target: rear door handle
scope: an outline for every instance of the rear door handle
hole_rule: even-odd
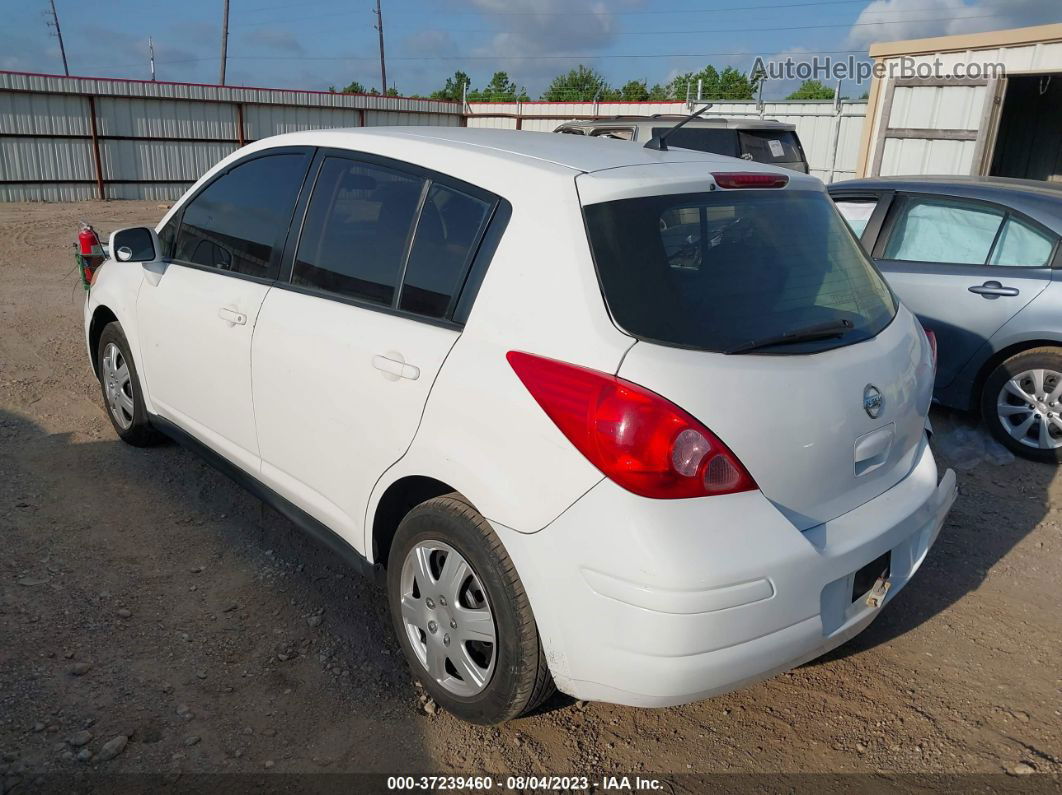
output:
[[[969,286],[968,290],[973,293],[979,294],[987,298],[993,298],[1003,296],[1015,296],[1019,295],[1019,289],[1012,287],[1005,287],[999,281],[989,280],[980,285]]]
[[[400,378],[411,380],[419,379],[420,371],[417,367],[387,356],[379,355],[375,355],[372,360],[373,366],[382,372],[392,380],[396,380]]]
[[[247,322],[247,315],[238,311],[225,307],[218,309],[218,317],[231,324],[238,325],[245,325]]]

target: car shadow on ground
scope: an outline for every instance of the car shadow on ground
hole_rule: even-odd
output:
[[[991,568],[1000,561],[1045,518],[1049,510],[1049,488],[1056,476],[1057,466],[1017,458],[1008,464],[998,465],[986,460],[969,467],[970,461],[949,459],[934,442],[934,449],[940,475],[949,467],[956,469],[959,495],[936,542],[913,579],[890,601],[871,625],[852,640],[808,665],[815,665],[846,657],[888,642],[912,630],[931,618],[946,611],[965,596],[980,587]],[[974,427],[977,417],[941,408],[934,408],[932,418],[937,438],[961,426]]]
[[[0,698],[0,747],[13,749],[35,769],[64,772],[54,742],[89,724],[100,742],[120,733],[131,739],[116,763],[123,770],[203,772],[431,772],[441,767],[423,740],[428,721],[390,627],[382,590],[297,531],[295,527],[187,451],[171,443],[141,450],[114,440],[74,441],[69,434],[48,434],[25,417],[0,410],[0,539],[6,552],[0,589],[0,682],[12,686]],[[83,677],[69,674],[76,660],[91,665]],[[68,768],[87,770],[92,766],[70,761]],[[95,740],[85,746],[94,755],[100,751]]]

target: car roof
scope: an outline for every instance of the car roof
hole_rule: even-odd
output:
[[[1062,184],[1041,181],[996,177],[949,175],[917,175],[913,176],[879,177],[840,181],[827,186],[831,193],[860,191],[896,190],[989,201],[1015,209],[1050,227],[1057,233],[1062,234]]]
[[[612,117],[588,120],[577,120],[564,123],[560,127],[608,127],[620,124],[634,124],[652,126],[670,126],[688,117],[680,114],[655,114],[653,115],[619,115]],[[771,119],[712,117],[701,117],[689,121],[685,126],[692,127],[747,129],[769,129],[790,131],[795,130],[795,125]]]
[[[553,133],[479,128],[408,126],[335,129],[295,132],[256,141],[256,148],[299,145],[347,148],[385,154],[404,141],[434,150],[444,157],[447,153],[480,156],[486,161],[496,161],[492,168],[517,159],[527,165],[555,169],[559,167],[585,173],[630,166],[691,162],[733,168],[739,161],[744,169],[750,162],[711,153],[676,148],[663,152],[638,146],[622,145],[614,141]],[[771,171],[782,171],[774,167],[755,164]]]

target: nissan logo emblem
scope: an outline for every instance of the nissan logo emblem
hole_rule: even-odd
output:
[[[863,393],[863,406],[865,411],[870,418],[875,419],[879,417],[883,410],[884,406],[884,398],[879,389],[872,384],[867,384]]]

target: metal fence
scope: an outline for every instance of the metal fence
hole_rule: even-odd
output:
[[[237,148],[256,139],[285,132],[310,129],[404,124],[454,126],[464,123],[460,104],[433,100],[110,79],[78,78],[0,72],[0,201],[67,201],[100,198],[175,199],[208,168]]]
[[[67,201],[104,198],[173,200],[211,166],[240,146],[263,137],[296,130],[387,125],[468,126],[550,131],[564,121],[628,114],[683,113],[686,103],[477,103],[469,105],[436,100],[113,79],[51,76],[0,71],[0,201]],[[813,173],[828,182],[855,175],[866,102],[725,102],[713,107],[708,114],[781,120],[796,124]]]
[[[795,125],[809,162],[811,173],[827,182],[856,177],[863,123],[866,115],[867,101],[782,101],[758,103],[754,101],[716,102],[705,115],[738,118],[774,119]],[[686,113],[688,107],[685,102],[647,103],[565,103],[528,102],[524,103],[474,103],[469,106],[466,122],[469,127],[481,127],[543,131],[551,131],[566,121],[592,119],[622,115],[650,115],[656,113]]]

